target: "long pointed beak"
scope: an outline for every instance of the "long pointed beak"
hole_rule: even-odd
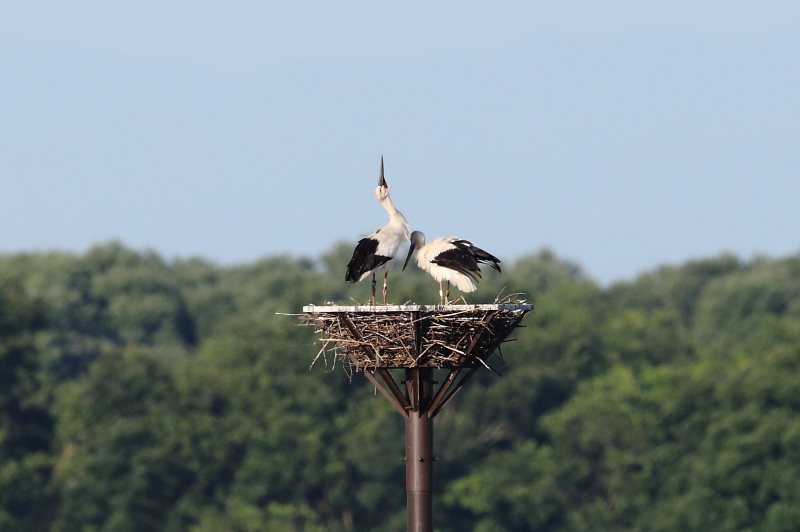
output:
[[[381,186],[385,188],[389,188],[385,180],[384,173],[384,165],[383,156],[381,156],[381,166],[379,180],[379,186]]]
[[[415,248],[415,245],[412,243],[410,246],[408,254],[403,267],[402,270],[404,271],[410,259]]]

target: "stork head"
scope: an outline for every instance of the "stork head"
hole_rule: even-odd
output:
[[[381,202],[385,200],[389,197],[389,188],[384,176],[384,166],[383,157],[381,157],[381,166],[378,186],[375,190],[375,195],[377,199]]]
[[[410,235],[409,239],[411,243],[408,254],[403,267],[404,271],[415,249],[423,247],[425,244],[425,236],[422,232],[418,231],[413,231]]]

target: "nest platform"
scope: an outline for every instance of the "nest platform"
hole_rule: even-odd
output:
[[[509,336],[533,306],[510,297],[492,304],[464,305],[304,306],[300,324],[314,326],[321,337],[322,347],[314,361],[331,349],[335,357],[343,359],[362,373],[405,419],[406,435],[406,486],[408,510],[408,530],[415,532],[433,532],[433,462],[438,459],[433,452],[433,419],[459,392],[482,366],[490,369],[486,360]],[[447,368],[446,375],[434,377],[435,368]],[[393,370],[400,370],[402,380],[396,381]]]
[[[527,303],[508,304],[454,305],[303,306],[302,323],[316,327],[323,343],[321,354],[332,347],[336,356],[348,361],[359,371],[398,368],[470,368],[486,364],[486,360],[507,338],[533,306]]]

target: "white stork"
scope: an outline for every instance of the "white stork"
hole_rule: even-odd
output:
[[[388,272],[391,268],[395,257],[401,244],[409,239],[410,226],[405,217],[396,208],[390,198],[388,185],[385,180],[383,158],[381,156],[381,167],[379,181],[379,185],[375,190],[375,196],[389,215],[389,222],[386,226],[363,238],[357,243],[352,257],[347,266],[345,281],[351,283],[359,282],[372,273],[372,305],[376,304],[375,300],[376,284],[375,276],[377,272],[384,271],[383,294],[383,302],[386,306]]]
[[[417,251],[417,263],[420,268],[430,273],[439,284],[439,294],[441,304],[447,304],[451,281],[461,292],[472,292],[476,290],[476,283],[481,276],[479,263],[485,263],[500,272],[499,259],[485,251],[475,246],[471,242],[455,237],[444,237],[435,239],[426,244],[424,234],[415,230],[410,236],[411,244],[403,269],[404,270],[413,252]],[[442,281],[447,281],[447,291],[443,294],[442,287]]]

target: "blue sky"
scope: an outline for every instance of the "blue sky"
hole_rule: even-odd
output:
[[[81,252],[95,243],[117,238],[132,247],[155,249],[168,258],[200,256],[228,265],[279,253],[316,256],[341,240],[353,241],[385,223],[386,216],[372,195],[382,154],[393,199],[412,224],[431,238],[451,234],[467,238],[507,261],[545,247],[584,266],[589,275],[605,284],[663,264],[730,251],[742,256],[795,254],[800,248],[800,4],[793,2],[560,2],[416,2],[357,3],[165,2],[26,2],[0,6],[0,253],[54,249]]]

